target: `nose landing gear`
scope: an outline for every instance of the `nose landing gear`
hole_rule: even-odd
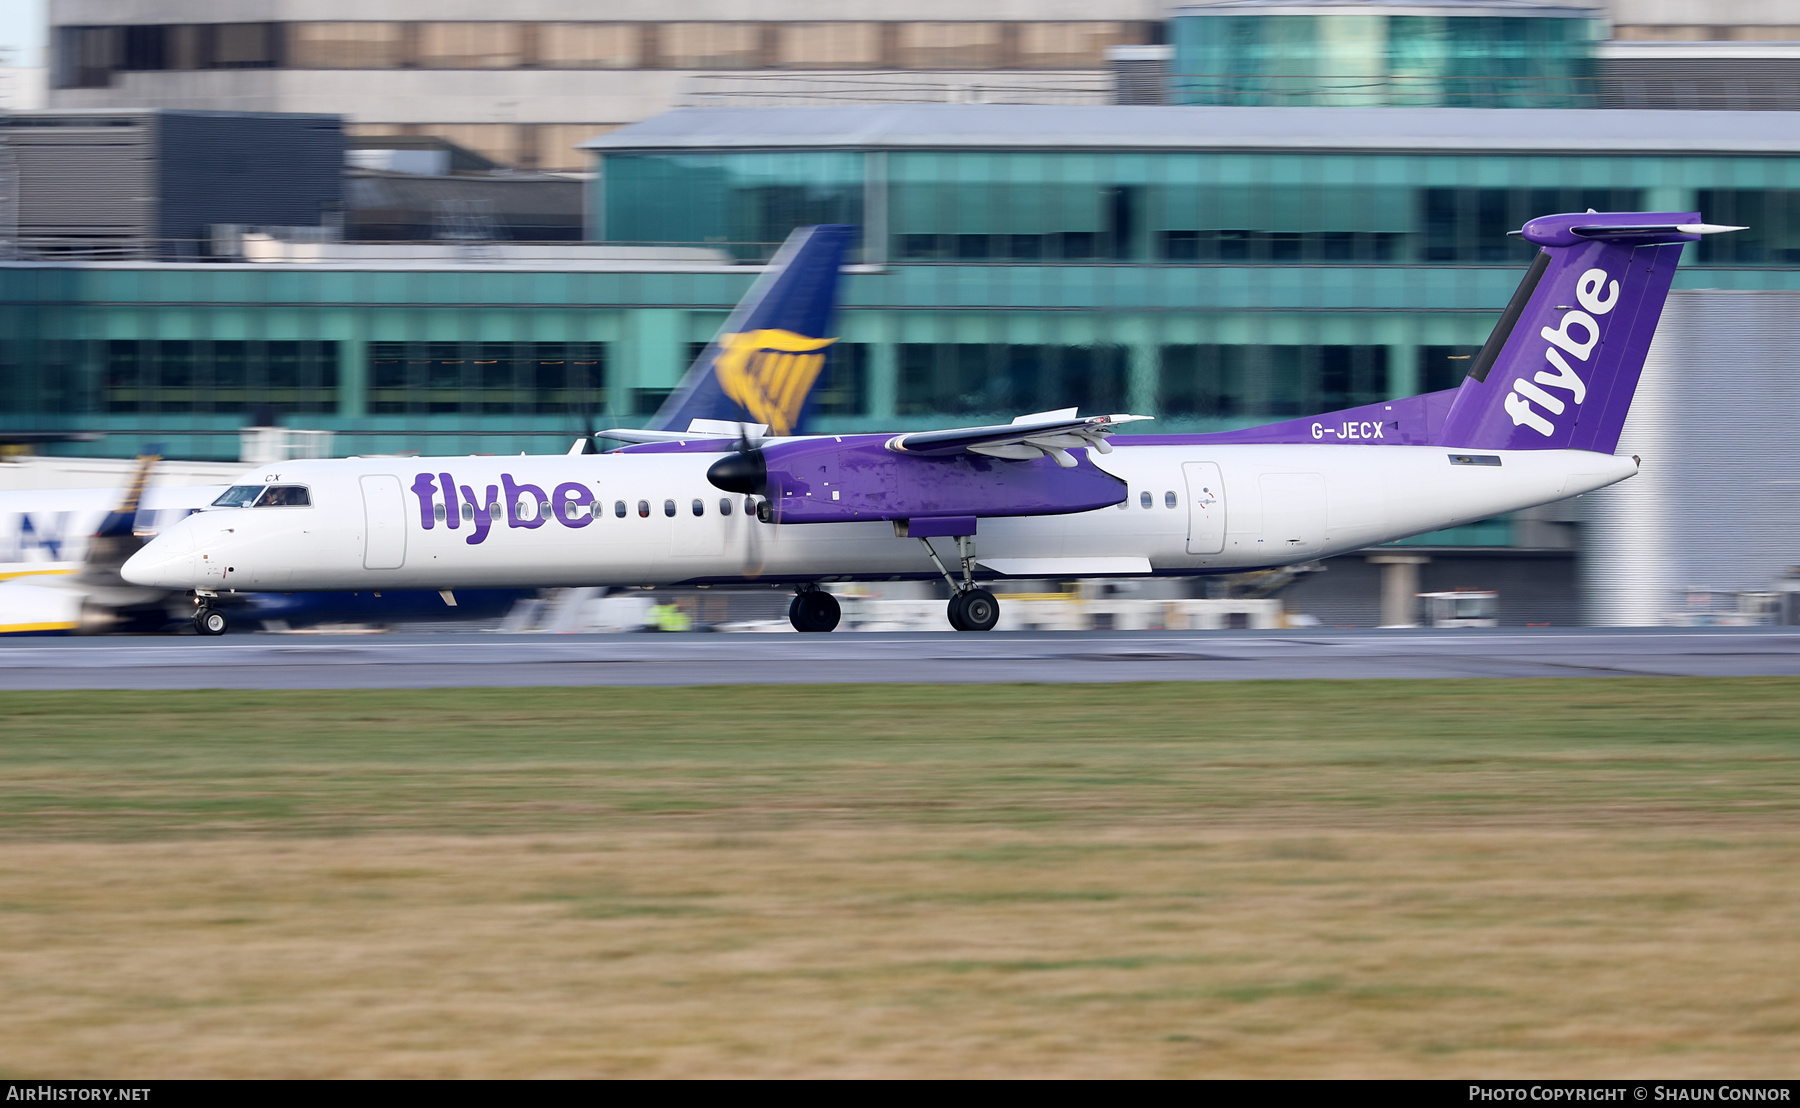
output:
[[[196,633],[205,636],[217,636],[225,634],[231,624],[228,617],[221,611],[211,606],[211,601],[217,593],[196,591],[193,596],[193,601],[196,607],[192,620]]]

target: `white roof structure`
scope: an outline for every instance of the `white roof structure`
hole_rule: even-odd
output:
[[[923,104],[919,105],[708,108],[677,109],[587,141],[580,148],[598,152],[755,149],[1210,150],[1511,153],[1800,154],[1800,112],[1559,109],[1382,108]]]

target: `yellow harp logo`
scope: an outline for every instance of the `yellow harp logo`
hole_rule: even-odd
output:
[[[790,435],[807,395],[824,365],[826,354],[814,353],[836,342],[837,338],[811,338],[781,329],[764,329],[721,335],[714,369],[723,392],[749,412],[755,422],[766,424],[774,436]]]

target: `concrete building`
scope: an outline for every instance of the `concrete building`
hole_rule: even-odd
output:
[[[1585,5],[1524,0],[1441,0],[1403,5],[1402,23],[1435,22],[1428,33],[1400,28],[1373,38],[1363,24],[1394,23],[1379,0],[1242,0],[1186,5],[1145,0],[774,0],[687,0],[676,12],[648,0],[620,0],[599,10],[581,0],[519,0],[498,20],[493,6],[468,0],[50,0],[50,107],[323,113],[345,117],[351,135],[438,135],[512,167],[545,170],[582,169],[576,146],[587,138],[678,106],[885,102],[1094,103],[1155,100],[1170,93],[1141,72],[1163,64],[1183,73],[1177,101],[1226,80],[1224,104],[1587,106],[1792,110],[1800,69],[1800,21],[1790,0],[1613,0]],[[1233,83],[1253,58],[1199,49],[1202,12],[1224,8],[1283,60],[1274,85]],[[1328,34],[1294,37],[1297,23],[1335,26]],[[1320,80],[1347,74],[1353,87],[1331,91]],[[1390,94],[1367,95],[1371,68]]]
[[[1148,0],[902,0],[896,2],[791,0],[751,5],[740,0],[688,0],[676,11],[648,0],[622,0],[599,9],[583,0],[520,0],[497,21],[493,5],[467,0],[239,0],[227,5],[205,0],[52,0],[52,106],[323,112],[346,116],[354,134],[437,134],[506,164],[543,169],[580,168],[575,144],[608,129],[652,116],[680,102],[696,79],[791,73],[815,80],[839,75],[885,87],[936,90],[988,86],[1054,87],[1083,79],[1104,88],[1107,46],[1155,40],[1163,6]]]
[[[221,227],[247,225],[306,229],[315,236],[335,236],[343,202],[344,137],[336,117],[232,112],[89,110],[22,112],[0,116],[0,190],[8,202],[0,207],[0,251],[8,256],[194,258],[208,256]]]

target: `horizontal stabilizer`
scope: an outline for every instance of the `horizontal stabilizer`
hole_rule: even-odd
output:
[[[896,436],[888,440],[885,448],[896,453],[931,456],[973,453],[1009,460],[1029,461],[1048,455],[1064,468],[1073,468],[1077,463],[1067,450],[1091,446],[1106,454],[1112,449],[1105,441],[1123,423],[1153,418],[1148,416],[1114,415],[1077,418],[1070,409],[1066,413],[1041,413],[1048,418],[1033,422],[933,431]]]
[[[1614,226],[1601,226],[1579,225],[1571,227],[1570,232],[1584,239],[1604,241],[1629,241],[1640,242],[1665,235],[1674,240],[1680,237],[1733,232],[1748,229],[1744,227],[1693,223],[1670,223]]]

